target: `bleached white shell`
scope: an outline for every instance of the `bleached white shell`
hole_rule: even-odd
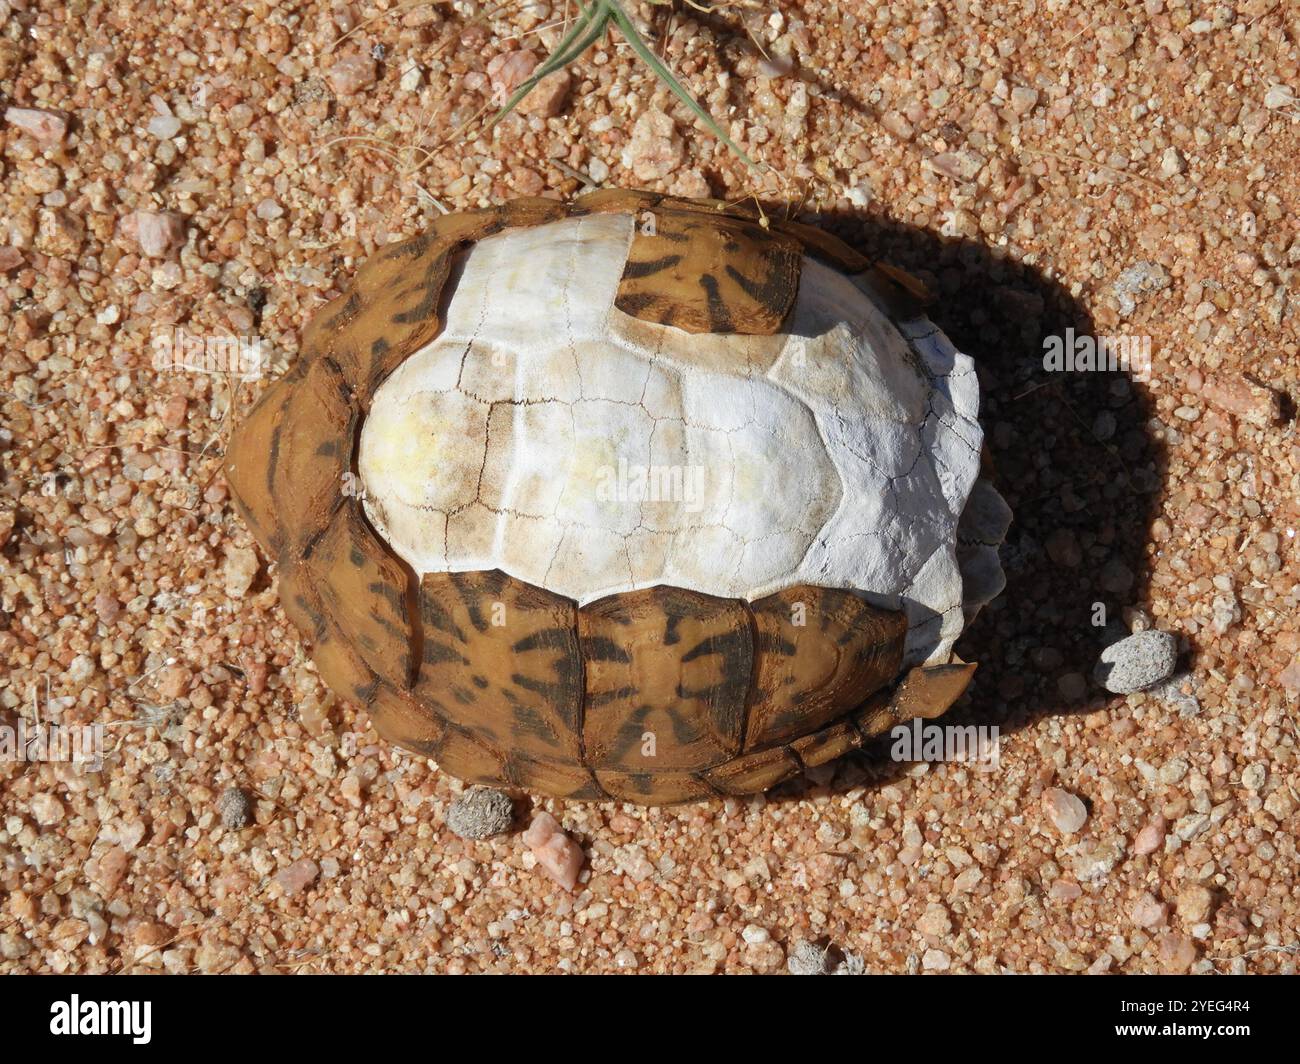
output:
[[[1005,531],[1006,506],[987,483],[980,489],[981,511],[963,527],[960,561],[958,527],[979,472],[978,386],[972,363],[923,317],[896,326],[866,292],[835,270],[806,258],[787,334],[758,337],[697,335],[631,318],[612,306],[636,222],[631,216],[607,213],[507,231],[476,243],[451,281],[445,328],[438,338],[403,362],[379,389],[362,430],[359,455],[366,510],[378,533],[418,572],[498,569],[581,602],[661,583],[751,600],[798,583],[853,588],[878,605],[908,610],[908,661],[945,660],[966,619],[1002,587],[996,549]],[[963,566],[973,575],[963,595]]]

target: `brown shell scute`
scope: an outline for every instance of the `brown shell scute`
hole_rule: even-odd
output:
[[[512,784],[506,765],[506,759],[502,753],[461,729],[451,726],[437,748],[436,759],[442,768],[466,782],[490,785]]]
[[[402,692],[380,683],[374,690],[368,709],[377,731],[387,741],[435,759],[448,733],[448,726],[441,716],[429,712],[417,701]]]
[[[274,485],[276,472],[282,458],[277,433],[295,382],[302,379],[302,362],[295,370],[270,386],[235,431],[228,449],[224,471],[231,489],[235,506],[261,546],[273,558],[277,558],[284,539],[285,529],[278,520]],[[290,452],[289,460],[296,460],[296,453]]]
[[[583,734],[588,763],[595,769],[615,769],[631,774],[711,767],[740,751],[745,708],[753,666],[753,642],[748,614],[741,603],[669,586],[622,593],[590,604],[578,612],[578,630],[585,664],[586,706]]]
[[[608,770],[597,770],[596,777],[599,785],[608,796],[618,800],[649,804],[674,804],[705,799],[717,796],[717,791],[701,778],[689,772],[660,772],[640,774],[626,773]]]
[[[918,667],[910,670],[894,690],[891,699],[891,709],[896,719],[902,721],[917,718],[932,719],[945,713],[966,690],[976,669],[976,663],[953,662],[948,664]]]
[[[284,550],[300,551],[307,541],[325,525],[340,499],[351,460],[350,443],[357,417],[348,392],[337,370],[326,359],[302,363],[273,385],[236,432],[226,473],[259,542],[277,559]]]
[[[799,585],[750,603],[669,586],[620,593],[584,606],[498,571],[415,574],[376,536],[353,492],[355,441],[376,389],[405,358],[438,335],[455,258],[469,244],[504,229],[594,213],[627,212],[638,218],[616,305],[646,330],[661,322],[687,331],[777,336],[795,300],[805,254],[850,274],[891,308],[916,297],[913,288],[818,229],[772,220],[765,229],[757,208],[622,190],[601,190],[568,205],[549,199],[519,200],[491,210],[446,215],[416,238],[385,247],[359,270],[352,289],[323,307],[304,335],[298,364],[270,387],[233,436],[225,465],[235,501],[262,546],[277,563],[281,605],[309,642],[322,679],[337,693],[367,708],[379,733],[467,781],[520,787],[569,798],[668,803],[764,790],[861,746],[866,739],[914,716],[937,716],[962,694],[974,665],[915,668],[898,680],[907,625],[903,613],[877,609],[850,591]]]
[[[313,580],[303,566],[281,569],[279,581],[280,600],[285,612],[310,643],[312,659],[326,685],[341,696],[363,705],[370,704],[380,682],[357,653],[347,633],[332,621],[321,605],[313,585]]]
[[[564,763],[549,761],[535,761],[522,757],[510,758],[509,769],[510,782],[519,787],[564,798],[579,800],[598,800],[608,798],[607,792],[600,786],[591,770],[581,763]]]
[[[538,225],[567,217],[570,212],[569,206],[558,200],[542,197],[521,197],[503,204],[501,208],[503,227],[514,227]]]
[[[742,755],[726,762],[705,774],[705,778],[713,788],[723,794],[742,795],[766,790],[792,777],[803,768],[798,758],[788,747],[776,746],[768,749]]]
[[[576,629],[575,603],[495,570],[489,572],[425,574],[421,582],[422,657],[415,693],[418,698],[441,708],[448,717],[496,748],[540,760],[579,761],[581,756],[582,667]]]
[[[852,274],[864,271],[871,267],[871,261],[828,232],[817,227],[786,220],[771,223],[774,229],[797,239],[807,254],[844,272]]]
[[[391,556],[366,523],[356,502],[350,499],[339,510],[324,533],[312,545],[302,568],[316,586],[319,603],[330,619],[347,634],[357,656],[374,675],[393,688],[408,689],[412,668],[413,633],[407,598],[407,570]]]
[[[639,220],[614,304],[626,314],[693,333],[776,334],[795,300],[803,251],[795,238],[771,233],[750,220],[695,211],[651,209],[648,219]]]
[[[804,735],[790,744],[791,748],[805,766],[818,766],[836,759],[861,746],[864,740],[860,731],[851,722],[841,722],[813,733]]]
[[[794,587],[769,596],[752,604],[759,651],[756,659],[755,698],[750,709],[745,749],[753,749],[791,740],[845,715],[871,694],[895,678],[900,668],[907,625],[903,613],[876,609],[851,592],[822,588]]]
[[[949,664],[913,667],[891,691],[877,694],[854,714],[854,722],[865,737],[872,737],[883,733],[893,726],[916,718],[931,719],[942,715],[964,693],[976,669],[976,664],[957,661]]]

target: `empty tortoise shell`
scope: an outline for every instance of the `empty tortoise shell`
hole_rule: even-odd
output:
[[[291,371],[270,387],[234,435],[225,467],[241,513],[279,569],[279,595],[330,688],[367,708],[381,734],[467,781],[523,788],[568,798],[670,803],[760,791],[854,749],[899,721],[942,714],[964,690],[974,668],[950,652],[965,623],[1003,586],[997,551],[1011,515],[981,471],[974,368],[920,312],[913,280],[867,260],[825,232],[723,204],[611,189],[568,203],[535,198],[440,218],[424,235],[384,248],[359,270],[353,288],[317,313]]]

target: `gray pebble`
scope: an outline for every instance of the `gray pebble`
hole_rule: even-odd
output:
[[[1125,694],[1147,689],[1169,678],[1175,670],[1178,652],[1176,639],[1172,634],[1155,630],[1146,630],[1131,635],[1107,647],[1102,653],[1093,677],[1108,690],[1114,693]]]
[[[218,800],[217,807],[223,826],[229,830],[238,830],[248,826],[252,819],[252,806],[247,794],[239,787],[230,787],[223,792]]]
[[[485,839],[508,832],[512,824],[514,811],[512,799],[503,792],[486,787],[474,786],[459,795],[452,803],[447,815],[447,826],[460,837],[471,839]]]
[[[826,975],[829,970],[827,951],[812,942],[804,940],[796,943],[788,955],[787,964],[789,972],[794,975]]]

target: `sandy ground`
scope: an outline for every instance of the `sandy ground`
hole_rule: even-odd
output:
[[[1300,10],[1284,1],[770,3],[712,14],[644,7],[657,46],[770,173],[752,172],[705,135],[613,38],[489,136],[479,134],[491,96],[554,43],[564,4],[235,3],[0,0],[0,104],[61,114],[0,122],[0,406],[0,722],[106,723],[108,752],[100,770],[11,759],[0,762],[0,971],[676,971],[783,971],[797,941],[827,943],[871,971],[1291,972],[1296,968],[1300,581],[1296,560],[1300,100]],[[999,770],[855,758],[764,798],[666,809],[520,801],[551,810],[587,852],[583,879],[571,896],[543,877],[517,834],[464,842],[444,826],[458,781],[380,741],[361,714],[327,696],[276,601],[276,575],[231,509],[219,462],[231,426],[265,384],[153,367],[153,343],[165,331],[260,337],[281,373],[309,317],[378,245],[419,231],[440,209],[487,205],[516,194],[572,195],[585,180],[783,204],[923,277],[938,295],[933,315],[981,365],[987,435],[1015,521],[1004,555],[1010,585],[958,646],[982,666],[956,720],[1003,729]],[[1155,625],[1184,640],[1183,675],[1161,692],[1109,697],[1087,679],[1103,643],[1121,628]],[[1043,337],[1065,331],[1151,338],[1151,375],[1043,372]],[[1087,823],[1063,835],[1042,801],[1051,787],[1083,798]],[[223,828],[217,798],[233,785],[252,797],[252,824]]]

